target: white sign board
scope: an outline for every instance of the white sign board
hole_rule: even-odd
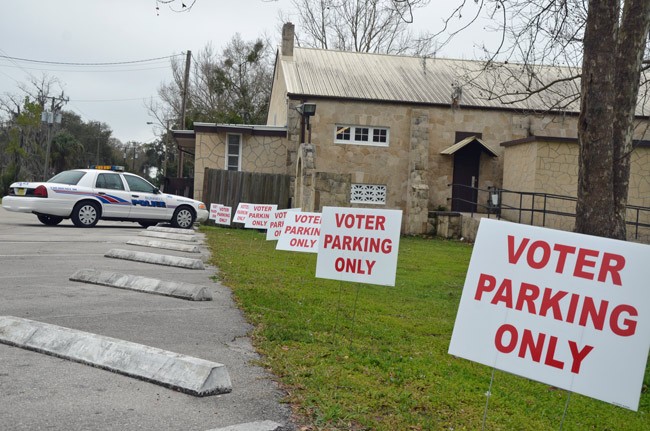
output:
[[[215,220],[217,215],[218,210],[221,205],[220,204],[212,203],[210,206],[209,219],[211,220]]]
[[[289,212],[295,212],[301,210],[298,208],[292,208],[288,209],[278,210],[271,213],[271,214],[267,230],[266,240],[278,240],[281,235],[284,224],[286,217]]]
[[[323,220],[321,228],[320,243],[317,260],[316,277],[390,286],[395,286],[398,251],[400,235],[402,212],[398,210],[388,210],[352,208],[324,207],[322,213]]]
[[[253,204],[240,202],[238,205],[237,209],[236,209],[234,217],[232,221],[234,223],[243,223],[245,224],[248,217],[248,214]]]
[[[249,210],[247,219],[245,223],[245,228],[263,229],[267,229],[271,214],[277,209],[277,205],[259,204],[253,204]]]
[[[650,246],[487,219],[482,219],[470,263],[449,348],[450,354],[633,410],[637,410],[650,343]]]
[[[232,207],[220,205],[217,211],[215,219],[215,224],[226,225],[230,225],[231,223]]]
[[[300,252],[317,253],[321,222],[321,214],[312,212],[289,212],[286,216],[281,234],[276,245],[276,250],[283,250]]]

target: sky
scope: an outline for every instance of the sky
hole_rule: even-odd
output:
[[[269,35],[274,44],[279,45],[281,24],[280,13],[297,23],[290,0],[197,0],[189,12],[176,13],[181,7],[181,0],[172,0],[171,5],[157,5],[156,0],[15,0],[2,2],[0,23],[0,97],[7,94],[21,95],[20,86],[28,84],[32,79],[41,80],[43,76],[56,78],[69,100],[63,109],[79,114],[84,122],[97,121],[107,124],[113,131],[113,136],[121,141],[153,142],[158,131],[146,123],[156,121],[147,113],[146,102],[152,99],[157,100],[157,90],[162,83],[171,81],[170,56],[181,55],[189,50],[196,54],[210,43],[219,51],[238,32],[244,40],[253,40],[263,34]],[[476,44],[482,43],[483,31],[467,31],[443,51],[440,56],[458,58],[475,58]],[[427,8],[417,12],[415,19],[416,28],[428,28],[439,24],[449,6],[450,0],[433,0]],[[55,63],[122,63],[98,65],[61,64]],[[7,57],[41,61],[39,63],[5,58]],[[182,0],[189,4],[194,0]]]

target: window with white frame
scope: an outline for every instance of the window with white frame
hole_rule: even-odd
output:
[[[341,144],[354,144],[363,145],[382,146],[386,147],[389,146],[389,129],[384,127],[364,126],[336,125],[335,130],[335,137],[334,142]]]
[[[237,171],[241,170],[241,144],[242,136],[238,134],[227,134],[226,157],[226,170]]]
[[[351,184],[351,196],[350,203],[377,204],[386,204],[386,192],[387,188],[386,185],[357,184],[356,184]]]

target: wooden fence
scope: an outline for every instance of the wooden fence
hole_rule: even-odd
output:
[[[204,177],[203,200],[209,208],[211,203],[216,203],[227,206],[232,207],[234,212],[240,202],[263,204],[277,204],[279,209],[289,208],[291,196],[290,187],[290,176],[286,175],[231,171],[206,168]]]
[[[162,189],[164,193],[173,194],[186,197],[193,198],[193,194],[194,178],[164,178],[163,186]]]

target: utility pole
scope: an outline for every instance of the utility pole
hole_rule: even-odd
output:
[[[164,178],[168,177],[167,176],[168,146],[170,142],[170,119],[166,119],[166,126],[165,139],[163,143],[163,163],[162,170]]]
[[[97,122],[93,124],[97,126],[96,147],[96,163],[94,164],[99,165],[100,163],[99,158],[100,150],[101,130],[101,123]]]
[[[43,181],[47,181],[49,168],[52,134],[52,129],[55,123],[60,125],[61,121],[61,115],[59,111],[62,108],[63,104],[68,102],[69,98],[64,97],[63,92],[60,97],[51,97],[51,111],[43,111],[41,115],[41,122],[47,125],[47,138],[45,160],[43,174]]]
[[[132,142],[133,148],[133,155],[132,168],[132,172],[135,173],[136,173],[136,165],[135,167],[136,160],[138,155],[136,151],[137,145],[136,141]]]
[[[181,126],[184,131],[185,127],[186,113],[186,108],[188,92],[189,77],[191,61],[191,51],[187,51],[186,58],[185,68],[184,73],[183,90],[182,94],[181,117]]]
[[[183,85],[182,97],[181,114],[181,124],[182,130],[185,130],[186,112],[186,108],[188,92],[189,76],[191,60],[191,51],[187,51]],[[183,172],[184,154],[181,148],[179,146],[179,155],[178,178],[183,178]]]

